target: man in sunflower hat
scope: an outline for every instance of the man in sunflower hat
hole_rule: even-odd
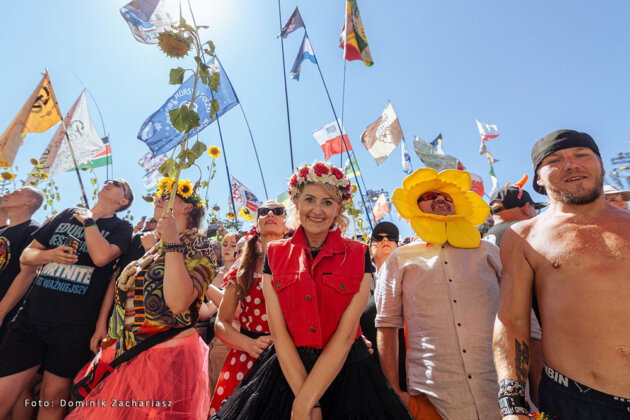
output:
[[[498,247],[480,239],[480,232],[474,227],[484,223],[490,208],[471,188],[471,177],[466,171],[446,170],[439,173],[431,168],[422,168],[403,179],[402,187],[393,191],[392,200],[400,215],[407,219],[421,240],[395,249],[379,272],[375,295],[378,314],[376,318],[378,350],[382,368],[390,383],[408,405],[415,419],[500,419],[496,408],[497,378],[492,357],[492,328],[499,301],[499,282],[502,270]],[[397,330],[405,325],[407,337],[407,394],[398,387],[398,349]]]

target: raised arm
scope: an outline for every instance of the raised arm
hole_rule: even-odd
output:
[[[514,230],[510,229],[504,235],[501,245],[501,258],[503,265],[503,276],[500,289],[500,302],[494,328],[493,346],[495,363],[499,381],[518,382],[524,390],[530,365],[530,324],[531,298],[534,276],[534,272],[526,258],[525,251],[526,241],[519,236]],[[520,403],[520,398],[510,398],[502,396],[499,402],[513,407],[526,405]],[[509,420],[530,418],[524,415],[505,416]]]

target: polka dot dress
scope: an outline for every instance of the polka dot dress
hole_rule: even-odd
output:
[[[214,415],[219,409],[223,400],[230,396],[253,365],[255,359],[245,352],[235,349],[231,349],[227,357],[216,386],[211,403],[210,412],[210,416]],[[248,296],[240,302],[242,310],[239,320],[242,328],[252,332],[263,333],[269,333],[266,310],[262,289],[262,275],[259,273],[254,273],[255,282]],[[233,280],[229,279],[228,282]]]

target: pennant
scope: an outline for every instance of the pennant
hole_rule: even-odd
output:
[[[72,145],[77,164],[84,164],[92,157],[106,150],[106,146],[98,134],[90,118],[86,98],[85,89],[76,101],[55,133],[39,160],[41,169],[51,177],[70,169],[74,168],[71,152],[69,148],[68,139]],[[27,185],[33,178],[29,176]]]
[[[301,46],[292,68],[290,74],[291,78],[299,81],[300,72],[302,62],[307,59],[316,64],[317,62],[316,58],[309,40],[305,32]]]
[[[405,141],[403,140],[401,144],[402,163],[402,167],[403,171],[407,174],[409,174],[412,172],[411,159],[407,149]]]
[[[61,113],[47,72],[45,72],[43,78],[27,100],[20,111],[0,138],[0,167],[11,167],[19,148],[22,144],[26,133],[38,133],[46,131],[62,119]]]
[[[386,160],[403,138],[403,134],[398,120],[391,103],[388,103],[380,118],[366,128],[361,136],[361,141],[375,160],[379,164]]]
[[[442,147],[442,135],[440,132],[439,135],[430,143],[433,147],[435,150],[437,154],[441,155],[445,155],[445,154]]]
[[[230,211],[238,215],[243,219],[250,222],[254,220],[258,207],[262,204],[253,193],[253,192],[231,175],[232,196],[236,209],[234,210],[232,206],[232,199],[228,200]]]
[[[384,193],[381,193],[374,205],[373,212],[374,217],[373,218],[374,223],[379,220],[385,216],[390,210]]]
[[[108,136],[101,139],[105,145],[105,150],[96,154],[89,158],[87,162],[79,165],[79,169],[84,169],[91,168],[93,169],[111,164],[112,164],[112,159],[111,148],[109,143]],[[65,172],[69,172],[74,170],[74,168],[70,168]]]
[[[305,26],[297,6],[296,8],[290,17],[278,36],[285,38],[291,33],[300,28],[304,28]]]
[[[137,163],[142,167],[146,174],[157,170],[161,164],[167,160],[167,156],[165,154],[154,156],[152,152],[147,152]]]
[[[483,197],[485,191],[483,183],[483,180],[481,176],[473,173],[469,173],[471,178],[471,191],[476,192],[479,196]]]
[[[352,150],[348,137],[342,124],[341,120],[336,120],[338,121],[329,123],[313,131],[312,134],[322,149],[327,161],[331,156],[345,152],[348,150]],[[343,136],[339,130],[340,126],[343,132]]]
[[[140,42],[148,44],[158,44],[158,34],[166,29],[170,29],[172,25],[177,25],[180,17],[179,6],[179,1],[175,0],[134,0],[121,8],[120,12],[122,16],[128,24],[135,39]]]
[[[490,140],[498,137],[499,133],[497,125],[481,123],[477,120],[476,121],[478,128],[482,141]]]
[[[439,154],[430,143],[428,143],[417,137],[414,137],[414,150],[422,162],[428,167],[436,169],[438,172],[447,169],[458,169],[463,170],[463,166],[457,158],[444,154]]]
[[[491,177],[492,184],[492,188],[489,194],[489,196],[492,196],[496,189],[498,184],[498,182],[497,178],[495,174],[494,168],[492,163],[490,163],[490,169],[489,173]]]
[[[184,106],[188,106],[191,100],[194,81],[194,76],[190,76],[159,109],[145,120],[140,129],[137,138],[148,145],[154,156],[165,153],[177,146],[183,141],[184,134],[176,130],[171,123],[168,111]],[[210,75],[219,72],[221,81],[217,93],[213,92],[205,83],[197,83],[195,103],[195,108],[200,118],[200,126],[188,131],[188,138],[193,137],[239,103],[238,99],[229,80],[220,63],[216,57],[210,57],[207,63],[210,67]],[[214,120],[210,119],[211,99],[216,99],[219,104],[219,110],[216,114]]]
[[[358,60],[363,61],[366,66],[372,66],[373,62],[370,50],[356,0],[346,0],[346,7],[345,22],[340,37],[340,48],[344,49],[344,59],[349,61]]]
[[[354,178],[356,176],[360,176],[361,174],[358,163],[357,164],[356,158],[353,153],[350,159],[346,159],[343,170],[346,177],[350,179],[350,178]],[[354,172],[353,169],[353,165],[354,167]]]

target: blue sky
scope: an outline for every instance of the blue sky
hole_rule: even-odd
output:
[[[598,141],[606,169],[611,170],[610,158],[629,149],[628,17],[630,5],[625,1],[593,2],[571,0],[520,2],[482,0],[475,2],[377,1],[359,0],[359,6],[375,65],[371,69],[356,61],[347,63],[344,123],[369,188],[393,191],[403,180],[399,148],[379,167],[358,140],[364,128],[378,118],[389,100],[398,114],[415,169],[424,166],[411,149],[414,135],[429,141],[442,131],[445,152],[461,159],[468,170],[483,176],[487,192],[491,187],[486,158],[477,154],[480,140],[474,120],[498,125],[501,135],[487,144],[496,159],[495,169],[500,185],[520,179],[525,172],[532,176],[530,153],[533,142],[555,129],[570,128],[588,132]],[[0,72],[0,130],[6,129],[47,68],[64,116],[83,88],[73,70],[93,94],[101,110],[113,152],[115,177],[128,178],[138,197],[145,192],[140,181],[144,173],[136,161],[149,149],[135,138],[143,121],[163,104],[175,88],[167,84],[170,67],[191,67],[190,61],[169,59],[157,47],[136,42],[118,11],[126,2],[46,1],[26,0],[4,4],[5,23],[0,30],[4,60]],[[291,174],[282,71],[277,1],[265,0],[190,0],[198,24],[210,25],[201,38],[212,40],[248,117],[262,162],[270,198],[282,193]],[[346,2],[341,0],[281,1],[284,21],[298,4],[336,108],[341,113],[343,71],[342,50],[337,46]],[[299,82],[287,79],[295,163],[324,158],[310,132],[334,119],[315,65],[305,61]],[[231,173],[263,199],[264,194],[240,108],[235,108],[220,119]],[[39,157],[55,131],[27,135],[16,159],[20,178],[25,178],[30,157]],[[62,188],[62,201],[55,206],[59,210],[77,203],[81,194],[74,174],[62,174],[55,179]],[[227,210],[228,185],[222,160],[211,186],[210,201]],[[298,30],[285,41],[287,75],[299,48],[304,31]],[[200,134],[201,142],[220,145],[215,123]],[[136,217],[153,212],[148,204],[138,199],[132,209]],[[100,135],[104,131],[94,103],[90,98],[90,112]],[[190,169],[185,175],[195,181],[199,172]],[[105,180],[105,169],[96,169],[100,181]],[[400,222],[404,235],[412,232],[404,222]],[[206,155],[201,162],[203,168],[210,161]],[[45,216],[42,210],[35,217],[41,221]],[[528,187],[535,200],[543,200]]]

